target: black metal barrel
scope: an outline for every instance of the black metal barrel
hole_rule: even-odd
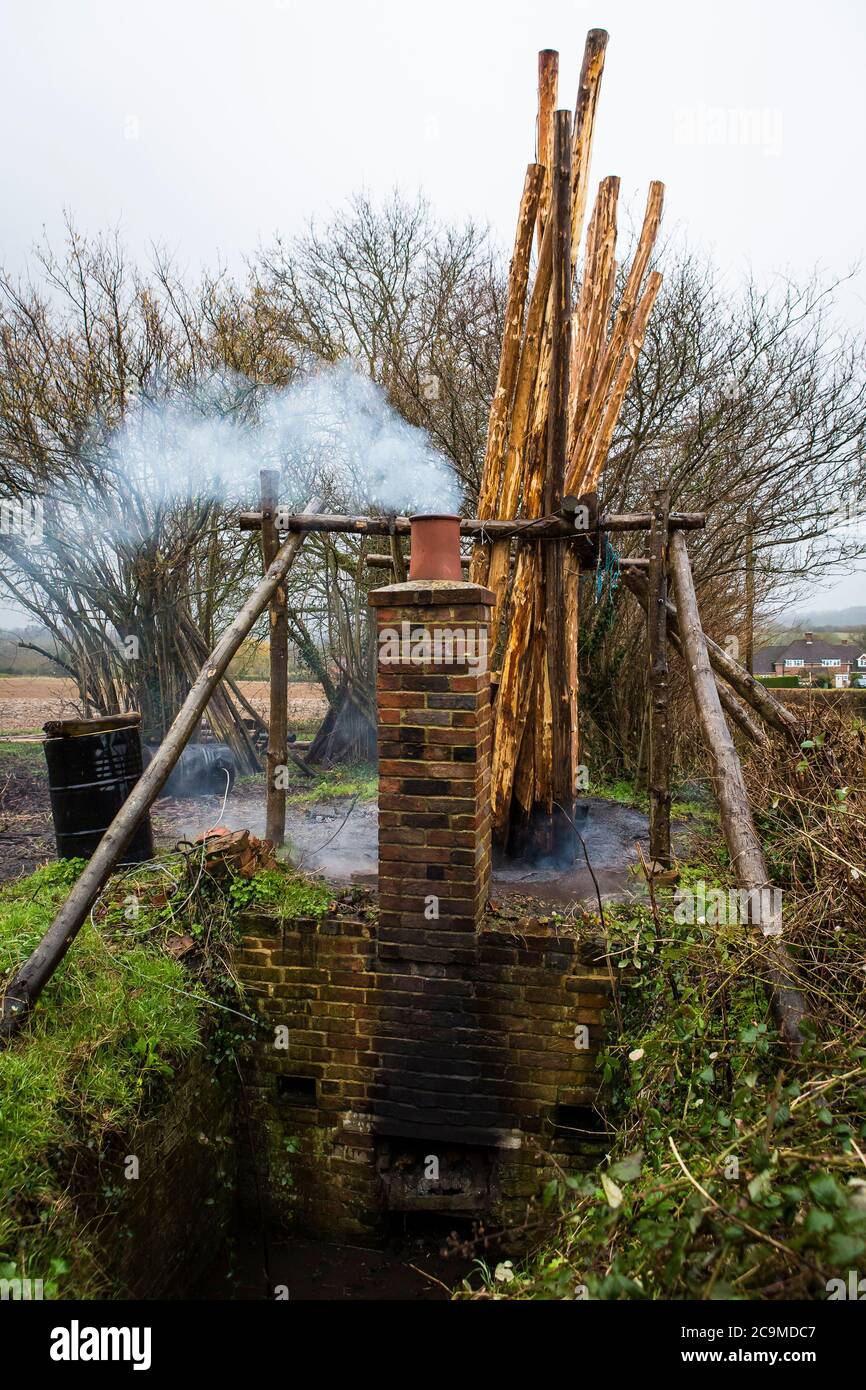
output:
[[[89,858],[95,851],[104,833],[136,784],[143,770],[139,725],[105,728],[96,719],[91,732],[86,721],[70,722],[76,733],[46,738],[44,745],[58,858]],[[139,825],[121,860],[125,865],[152,859],[154,852],[150,819],[148,814]],[[63,725],[48,725],[45,730],[52,732]]]

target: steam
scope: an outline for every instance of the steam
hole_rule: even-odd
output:
[[[236,377],[216,377],[184,397],[134,402],[107,445],[107,461],[121,485],[124,479],[161,501],[209,497],[242,504],[257,499],[261,468],[279,469],[284,477],[281,501],[300,501],[314,490],[323,492],[330,504],[358,510],[404,511],[458,511],[461,498],[452,465],[433,446],[425,431],[406,422],[391,408],[381,388],[347,363],[321,368],[300,382],[282,390],[266,390]]]

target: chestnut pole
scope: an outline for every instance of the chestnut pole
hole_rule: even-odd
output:
[[[284,580],[301,545],[304,535],[295,532],[282,544],[266,574],[209,655],[162,744],[105,833],[94,854],[61,907],[51,927],[6,988],[0,1018],[0,1039],[7,1039],[18,1030],[71,945],[140,822],[154,802],[199,721],[233,656]],[[307,512],[315,512],[321,505],[321,498],[315,497],[308,502]]]
[[[551,353],[544,508],[548,515],[557,511],[562,504],[568,431],[572,261],[571,252],[571,167],[572,135],[570,110],[557,110],[554,115],[550,216],[553,238],[551,293]],[[570,627],[569,640],[577,645],[576,616],[570,612],[567,597],[576,598],[576,588],[566,592],[566,553],[562,543],[545,546],[542,559],[547,631],[546,653],[552,717],[552,812],[550,824],[551,849],[567,842],[571,832],[577,776],[571,762],[577,750],[574,725],[576,714],[566,639],[566,627]]]
[[[667,655],[667,553],[669,537],[670,492],[657,490],[653,498],[653,524],[650,536],[650,554],[647,619],[648,640],[650,716],[649,761],[649,834],[651,858],[666,869],[672,863],[670,822],[671,800],[671,732],[669,710],[669,675]]]
[[[732,868],[738,886],[748,892],[750,925],[757,928],[759,969],[777,1029],[790,1050],[796,1055],[803,1041],[800,1026],[806,1015],[805,1001],[796,983],[795,967],[779,938],[783,927],[779,915],[765,911],[765,891],[771,886],[762,847],[755,829],[740,761],[721,707],[701,624],[685,537],[679,532],[670,537],[670,567],[677,599],[679,626],[691,689],[705,743],[713,761],[713,782]],[[755,895],[762,906],[759,914],[754,913]]]
[[[267,758],[266,836],[275,847],[284,844],[286,803],[285,772],[288,754],[287,726],[288,664],[288,635],[287,590],[284,580],[277,587],[269,605],[269,726]],[[268,570],[279,549],[275,518],[278,509],[279,470],[262,470],[260,474],[262,520],[261,545],[264,573]]]

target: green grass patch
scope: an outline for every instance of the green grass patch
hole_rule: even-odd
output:
[[[18,770],[41,774],[47,779],[47,769],[41,742],[25,743],[14,741],[0,740],[0,775],[5,775],[10,772],[14,774]]]
[[[97,1263],[66,1192],[67,1173],[78,1151],[98,1152],[111,1135],[120,1132],[136,1117],[151,1079],[171,1076],[174,1064],[199,1044],[198,1011],[184,967],[162,948],[147,922],[137,921],[125,934],[105,932],[87,922],[44,991],[27,1027],[0,1055],[0,1187],[4,1195],[0,1226],[0,1262],[5,1276],[46,1280],[46,1296],[89,1295],[99,1286]],[[82,867],[80,860],[50,864],[0,892],[0,971],[11,972],[25,960],[41,938]]]
[[[262,908],[283,919],[302,917],[322,918],[333,900],[333,891],[323,881],[280,868],[261,872],[251,879],[235,878],[229,889],[229,899],[236,910]]]
[[[355,797],[362,801],[375,799],[378,792],[378,769],[372,765],[356,766],[339,766],[318,772],[303,789],[287,796],[287,805],[305,805],[319,801]]]

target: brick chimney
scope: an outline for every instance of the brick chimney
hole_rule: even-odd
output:
[[[807,645],[811,645],[813,641],[813,634],[810,630],[804,633],[804,640]]]
[[[486,645],[494,593],[475,584],[449,580],[421,580],[388,586],[372,592],[369,599],[376,613],[378,649],[377,697],[379,724],[379,873],[380,923],[386,934],[400,933],[407,944],[441,946],[445,935],[454,943],[471,941],[487,898],[490,870],[490,823],[489,800],[491,733],[490,678]]]
[[[378,638],[379,839],[378,1004],[384,1034],[372,1044],[388,1058],[376,1074],[372,1125],[377,1133],[421,1138],[428,1135],[477,1142],[501,1121],[501,1097],[494,1093],[476,1053],[482,1020],[475,972],[478,958],[478,925],[487,900],[490,871],[490,761],[492,734],[487,638],[494,593],[463,581],[422,579],[385,587],[371,593]]]

